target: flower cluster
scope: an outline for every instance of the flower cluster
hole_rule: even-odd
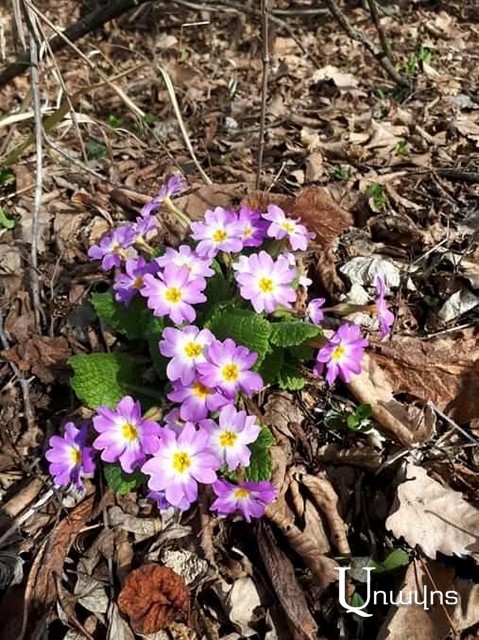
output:
[[[263,213],[242,205],[237,211],[219,207],[206,211],[203,220],[190,223],[190,234],[179,247],[160,250],[151,245],[159,226],[155,214],[165,205],[184,222],[185,216],[170,200],[186,187],[182,176],[173,176],[152,200],[144,206],[135,222],[117,227],[88,251],[90,258],[101,261],[103,270],[116,269],[113,290],[116,301],[128,308],[135,296],[164,324],[157,354],[164,358],[166,375],[165,395],[173,406],[159,424],[153,411],[143,414],[140,403],[129,396],[123,397],[115,407],[99,406],[92,420],[91,447],[86,428],[67,423],[63,437],[52,436],[46,456],[56,484],[82,486],[82,478],[94,472],[95,450],[103,462],[118,464],[126,475],[139,471],[147,477],[148,495],[162,509],[172,506],[185,511],[197,500],[200,485],[208,485],[215,496],[210,508],[221,516],[239,512],[247,520],[262,516],[266,506],[275,499],[276,490],[268,479],[255,482],[247,479],[254,446],[263,431],[256,418],[245,411],[243,399],[253,396],[264,387],[258,353],[224,334],[219,339],[204,322],[210,279],[219,274],[227,283],[234,305],[244,313],[267,315],[272,327],[282,316],[308,325],[308,335],[318,335],[314,371],[332,385],[338,378],[346,382],[361,371],[361,361],[368,342],[361,334],[359,326],[345,322],[326,340],[321,330],[327,310],[340,316],[340,306],[325,309],[326,299],[308,296],[308,289],[312,282],[298,265],[295,251],[306,251],[314,236],[298,219],[290,217],[279,206],[270,204]],[[394,318],[385,299],[386,291],[384,280],[379,275],[375,281],[377,296],[374,303],[365,308],[377,314],[381,339],[389,334]],[[306,301],[302,308],[296,304],[299,290]]]

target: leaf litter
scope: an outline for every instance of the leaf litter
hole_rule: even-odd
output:
[[[306,0],[294,4],[278,0],[271,38],[272,63],[268,91],[267,126],[262,192],[253,194],[260,101],[259,19],[251,2],[238,9],[234,23],[223,8],[210,12],[173,3],[167,14],[147,4],[81,41],[81,47],[103,59],[87,81],[81,59],[69,49],[55,57],[70,93],[84,92],[74,115],[47,132],[54,144],[76,162],[66,163],[53,146],[45,149],[44,190],[38,241],[46,330],[39,336],[29,298],[28,268],[32,226],[34,170],[29,149],[12,166],[13,183],[0,181],[1,210],[9,215],[0,232],[2,323],[2,417],[0,481],[0,535],[9,532],[3,552],[8,560],[0,617],[9,621],[0,633],[6,640],[28,632],[67,638],[135,638],[135,634],[116,602],[130,574],[150,566],[175,570],[189,587],[179,589],[185,617],[189,601],[196,622],[174,623],[157,637],[182,638],[195,631],[220,639],[245,634],[260,637],[294,637],[353,637],[404,638],[406,633],[434,640],[472,627],[478,620],[473,554],[477,553],[478,434],[470,426],[478,415],[477,300],[478,104],[473,89],[477,84],[477,16],[472,2],[454,2],[435,10],[422,1],[385,4],[381,22],[391,38],[397,66],[409,74],[415,91],[400,90],[385,79],[367,52],[321,13],[313,30],[307,11],[319,8]],[[56,495],[36,507],[45,476],[29,497],[21,489],[26,479],[46,471],[39,461],[46,436],[78,408],[65,391],[65,362],[71,355],[122,348],[115,335],[108,337],[89,313],[73,318],[82,305],[89,310],[88,293],[102,290],[102,277],[86,262],[86,247],[115,221],[133,216],[176,166],[187,173],[191,189],[179,205],[195,220],[206,208],[244,201],[260,205],[274,201],[302,218],[319,237],[315,252],[304,257],[316,292],[337,305],[355,282],[368,288],[378,263],[390,268],[390,298],[397,316],[392,340],[374,343],[361,374],[329,394],[316,380],[293,394],[268,390],[257,408],[277,440],[272,452],[273,477],[281,495],[257,529],[246,530],[241,523],[210,521],[212,540],[201,539],[197,521],[168,521],[132,491],[94,514],[92,495],[65,509]],[[392,547],[418,553],[406,568],[398,567],[390,583],[407,592],[430,580],[443,591],[458,590],[461,606],[426,611],[420,607],[390,607],[377,612],[374,625],[359,630],[337,604],[335,567],[341,558],[385,558]],[[203,185],[182,140],[168,94],[150,60],[160,52],[174,82],[180,108],[198,156],[214,184]],[[151,124],[135,119],[115,90],[92,88],[102,67],[143,112],[151,115]],[[1,112],[13,114],[30,89],[27,77],[19,77],[0,91]],[[30,133],[28,120],[2,126],[2,158],[19,149]],[[341,3],[350,21],[375,39],[375,29],[359,5]],[[52,10],[44,1],[37,4],[61,24],[67,26],[78,9],[65,0]],[[42,94],[54,104],[59,91],[58,76],[48,72],[42,79]],[[347,426],[358,405],[371,405],[368,429]],[[172,220],[164,219],[164,242],[175,243],[180,231]],[[6,57],[14,59],[13,34],[5,27]],[[37,429],[29,430],[25,397],[33,408]],[[202,558],[205,544],[213,550],[216,567]],[[227,583],[219,603],[211,585]],[[133,63],[143,65],[138,73],[120,77]],[[240,547],[242,571],[232,571]],[[90,158],[78,151],[87,139]],[[18,583],[21,560],[26,578]],[[78,120],[82,145],[74,128]]]

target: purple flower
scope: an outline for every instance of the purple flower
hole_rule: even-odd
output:
[[[333,335],[328,344],[320,349],[317,355],[317,361],[314,371],[320,375],[326,367],[326,381],[331,385],[338,376],[346,382],[350,382],[351,374],[358,374],[361,370],[361,360],[363,355],[364,349],[368,344],[367,340],[361,337],[360,329],[357,325],[345,323]]]
[[[206,297],[202,292],[206,286],[206,281],[202,278],[190,279],[190,270],[186,267],[177,268],[174,264],[169,264],[164,270],[156,275],[146,274],[143,279],[144,284],[140,292],[147,300],[148,307],[153,310],[154,315],[160,317],[169,316],[175,324],[180,324],[184,321],[191,323],[197,316],[192,304],[206,302]]]
[[[245,205],[240,208],[238,216],[238,220],[240,231],[239,235],[242,241],[244,247],[259,247],[263,243],[266,233],[267,223],[261,218],[259,213]]]
[[[169,380],[173,381],[180,380],[183,385],[187,385],[193,382],[196,375],[196,365],[206,361],[205,354],[206,348],[214,339],[213,333],[206,329],[201,330],[194,326],[189,326],[185,326],[180,329],[172,328],[165,328],[163,332],[163,338],[159,344],[159,349],[161,354],[171,359],[167,366],[166,372]]]
[[[124,225],[115,229],[101,239],[100,243],[89,248],[88,255],[91,259],[102,261],[101,265],[103,270],[108,271],[113,268],[120,266],[123,260],[137,257],[137,252],[132,246],[135,239],[135,231],[132,225]]]
[[[318,325],[324,320],[324,313],[322,309],[327,299],[323,298],[314,298],[316,299],[311,299],[306,309],[306,314],[313,324]]]
[[[290,267],[288,257],[280,256],[275,262],[265,250],[247,257],[240,256],[239,261],[232,266],[236,271],[235,277],[240,286],[240,293],[243,298],[250,300],[253,307],[257,313],[264,311],[271,313],[280,305],[290,308],[291,304],[296,298],[296,293],[291,285],[297,274],[296,269]]]
[[[175,407],[163,416],[163,419],[165,426],[178,433],[180,433],[186,424],[195,424],[184,420],[180,416],[180,407]]]
[[[219,416],[219,424],[212,420],[203,420],[200,424],[210,435],[209,443],[210,447],[218,457],[221,463],[227,465],[230,471],[235,471],[239,465],[249,467],[251,452],[247,445],[253,443],[258,437],[261,429],[254,416],[247,415],[245,411],[237,411],[233,405],[228,405],[221,409]]]
[[[157,272],[158,268],[155,262],[147,262],[141,255],[136,259],[129,259],[125,261],[125,273],[118,273],[115,277],[113,288],[115,292],[115,300],[122,303],[128,307],[132,299],[136,295],[143,285],[143,276],[147,273],[153,274]]]
[[[263,214],[263,218],[271,222],[270,226],[268,227],[267,236],[281,240],[287,237],[293,250],[307,250],[308,240],[314,238],[315,234],[308,231],[306,227],[300,224],[298,219],[288,218],[283,210],[276,205],[270,204],[267,208],[267,213]]]
[[[142,466],[142,472],[150,476],[148,487],[155,492],[164,491],[165,498],[168,503],[183,510],[187,509],[198,497],[198,482],[209,484],[215,482],[219,463],[215,455],[208,448],[208,433],[201,429],[197,431],[193,425],[186,425],[180,434],[165,428],[159,446],[154,456]]]
[[[181,193],[186,187],[186,182],[184,178],[181,174],[173,174],[168,180],[166,185],[162,185],[157,196],[153,198],[146,204],[145,204],[141,210],[141,215],[145,217],[150,216],[159,209],[163,201]]]
[[[169,509],[173,506],[167,501],[165,495],[165,491],[148,491],[147,495],[146,497],[151,500],[157,503],[157,508],[161,511]]]
[[[223,517],[229,514],[240,511],[246,521],[250,522],[252,518],[258,518],[264,515],[265,506],[273,502],[276,496],[276,490],[270,481],[252,482],[243,482],[236,485],[224,480],[217,480],[212,486],[217,497],[211,506],[211,509],[217,511],[219,515]]]
[[[97,407],[97,414],[93,419],[94,428],[100,434],[93,443],[93,447],[98,450],[102,450],[101,459],[107,462],[119,462],[124,472],[131,473],[145,461],[146,455],[154,453],[158,445],[162,429],[158,423],[142,418],[140,403],[129,396],[125,396],[118,404],[114,410],[107,407]]]
[[[158,222],[156,218],[152,215],[144,215],[136,218],[136,222],[132,225],[135,232],[135,243],[145,243],[152,236],[156,233],[158,226]]]
[[[207,361],[203,363],[198,363],[197,368],[199,380],[209,387],[218,389],[226,396],[233,399],[240,390],[251,396],[264,386],[263,381],[260,375],[250,370],[257,359],[257,354],[250,351],[244,346],[237,346],[233,340],[228,338],[223,342],[216,340],[209,345],[207,351]]]
[[[219,251],[232,252],[237,252],[242,249],[243,243],[240,237],[241,227],[235,214],[220,207],[217,207],[213,210],[206,210],[204,218],[204,222],[191,222],[192,238],[199,241],[196,251],[199,256],[215,257]]]
[[[174,402],[181,403],[180,412],[180,417],[186,421],[190,421],[195,423],[206,418],[209,412],[214,412],[232,401],[218,391],[203,384],[197,378],[190,384],[185,386],[178,382],[174,383],[173,390],[168,393],[167,397]]]
[[[174,264],[177,268],[186,267],[190,270],[191,279],[198,277],[206,278],[215,274],[211,266],[211,259],[198,256],[189,245],[180,245],[177,249],[167,248],[163,256],[156,258],[156,263],[161,267],[165,267],[169,264]]]
[[[378,292],[378,295],[375,301],[375,306],[377,313],[379,324],[381,338],[385,338],[389,333],[394,322],[394,314],[389,309],[386,300],[385,301],[386,287],[383,276],[377,275],[375,280],[375,284]]]
[[[86,426],[77,428],[73,422],[67,422],[64,427],[64,436],[52,436],[49,440],[49,448],[45,454],[46,459],[50,462],[49,471],[54,480],[55,486],[61,486],[72,483],[79,489],[83,487],[82,477],[93,473],[95,469],[95,464],[93,458],[94,453],[92,448],[86,446],[87,430]]]

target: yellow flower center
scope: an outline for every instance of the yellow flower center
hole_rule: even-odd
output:
[[[251,492],[249,490],[242,488],[238,488],[240,489],[235,490],[234,495],[235,498],[240,499],[244,499],[249,497]]]
[[[70,453],[71,459],[74,465],[79,465],[81,461],[81,453],[80,449],[76,448],[71,448]]]
[[[253,230],[251,226],[248,225],[244,227],[243,232],[243,236],[244,238],[248,238],[252,236],[253,234]]]
[[[199,398],[203,399],[207,397],[207,396],[211,394],[211,389],[208,387],[204,385],[199,382],[195,382],[192,388],[193,394]]]
[[[344,356],[345,352],[345,348],[344,347],[340,345],[341,346],[336,347],[332,353],[331,355],[331,359],[337,361],[341,360]]]
[[[184,351],[187,357],[192,358],[198,357],[202,352],[202,348],[201,345],[195,343],[191,341],[191,342],[187,343],[184,349]]]
[[[219,439],[221,447],[229,447],[234,446],[235,443],[238,437],[239,436],[235,433],[231,431],[227,430],[221,434]]]
[[[167,289],[165,295],[166,300],[171,303],[177,303],[181,300],[182,296],[180,289],[179,289],[175,287],[170,287],[172,288]]]
[[[225,381],[229,382],[233,382],[237,380],[239,376],[239,367],[235,364],[229,364],[224,366],[222,370],[222,376]]]
[[[136,277],[132,284],[132,288],[139,289],[143,286],[143,277],[139,276],[137,277]]]
[[[265,277],[262,277],[259,281],[258,286],[259,284],[259,288],[262,293],[271,293],[273,290],[273,280]]]
[[[124,438],[125,439],[132,442],[137,440],[138,439],[138,435],[136,426],[129,423],[125,423],[122,427],[122,434]]]
[[[294,225],[289,222],[283,222],[281,225],[282,229],[288,232],[289,233],[293,232],[295,229]]]
[[[184,473],[191,465],[191,459],[187,452],[179,452],[174,454],[173,459],[173,468],[180,473]]]
[[[219,243],[225,241],[227,238],[227,232],[221,229],[219,229],[214,232],[212,237],[214,241],[214,242]]]

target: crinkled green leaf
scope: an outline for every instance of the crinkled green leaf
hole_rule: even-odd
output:
[[[322,328],[305,322],[295,321],[286,321],[282,322],[277,322],[271,325],[270,342],[274,345],[282,347],[291,347],[299,345],[309,339],[313,339],[322,333]]]
[[[286,390],[300,390],[305,386],[306,382],[305,378],[301,374],[299,367],[299,363],[296,361],[285,359],[282,367],[278,374],[278,384],[281,389]]]
[[[106,481],[111,490],[120,495],[124,495],[145,484],[147,477],[139,471],[136,471],[130,474],[124,472],[119,464],[109,464],[104,466],[103,471]]]
[[[265,318],[249,310],[233,308],[230,305],[217,310],[205,326],[210,329],[215,336],[220,340],[231,338],[237,343],[245,346],[258,354],[258,358],[256,362],[255,368],[259,367],[269,347],[269,338],[271,330],[271,325]]]
[[[128,308],[115,300],[111,291],[103,293],[93,293],[91,297],[92,304],[98,316],[113,329],[119,333],[123,334],[131,340],[146,338],[145,334],[152,319],[163,325],[162,319],[153,317],[151,310],[146,308],[145,300],[139,296],[135,296]]]
[[[388,556],[381,562],[373,562],[377,573],[383,573],[395,571],[397,569],[409,565],[410,561],[409,554],[405,550],[401,549],[395,549],[388,554]]]
[[[76,355],[70,358],[68,362],[73,369],[74,375],[71,380],[71,386],[82,404],[93,409],[99,406],[115,407],[118,402],[129,392],[129,385],[139,386],[139,368],[134,358],[127,354],[121,353],[93,353],[85,355]]]
[[[269,352],[265,356],[258,371],[262,377],[265,383],[273,383],[276,379],[283,365],[284,355],[284,349],[275,347]]]
[[[273,436],[267,427],[262,426],[261,431],[256,441],[250,445],[251,452],[250,465],[245,471],[245,476],[246,480],[257,482],[270,479],[272,472],[272,462],[270,448],[275,442]]]

